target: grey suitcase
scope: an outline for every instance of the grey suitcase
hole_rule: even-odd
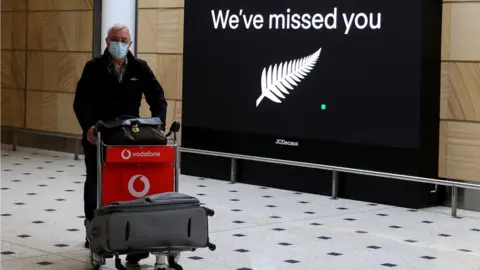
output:
[[[90,249],[100,256],[108,256],[148,252],[171,252],[192,251],[198,248],[208,248],[214,251],[215,245],[209,242],[208,216],[213,216],[214,211],[201,206],[198,199],[181,193],[169,192],[132,201],[115,203],[96,209],[94,218],[87,229],[87,233],[90,244]]]

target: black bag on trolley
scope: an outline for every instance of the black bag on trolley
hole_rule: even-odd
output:
[[[209,234],[208,217],[214,215],[214,211],[201,206],[198,199],[181,193],[170,192],[156,195],[132,201],[113,203],[102,207],[96,210],[94,218],[87,229],[90,245],[90,249],[100,256],[108,256],[149,252],[173,252],[192,251],[198,248],[203,248],[207,247],[211,250],[215,250],[215,245],[209,242]]]
[[[101,140],[107,145],[167,145],[168,140],[163,130],[164,124],[158,117],[148,118],[136,118],[128,116],[123,116],[114,120],[108,121],[99,121],[96,126],[96,131],[101,132]]]

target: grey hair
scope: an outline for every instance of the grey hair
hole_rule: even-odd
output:
[[[109,28],[107,33],[107,37],[109,37],[112,32],[117,31],[124,30],[125,28],[128,32],[131,40],[131,36],[130,29],[129,30],[128,26],[121,24],[115,24]]]

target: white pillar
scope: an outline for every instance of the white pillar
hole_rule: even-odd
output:
[[[128,26],[130,30],[132,39],[132,44],[130,49],[133,54],[135,54],[136,36],[135,37],[136,29],[136,0],[102,0],[102,38],[101,40],[102,44],[101,48],[102,52],[106,49],[106,44],[105,40],[107,36],[108,29],[115,24],[122,24]]]

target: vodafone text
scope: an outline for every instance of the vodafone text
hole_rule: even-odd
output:
[[[135,157],[159,157],[161,153],[157,152],[145,151],[147,152],[134,152],[132,155]]]
[[[127,149],[126,149],[121,152],[121,156],[124,160],[128,160],[129,159],[133,156],[134,157],[158,157],[160,156],[160,152],[144,151],[139,151],[133,152]]]

